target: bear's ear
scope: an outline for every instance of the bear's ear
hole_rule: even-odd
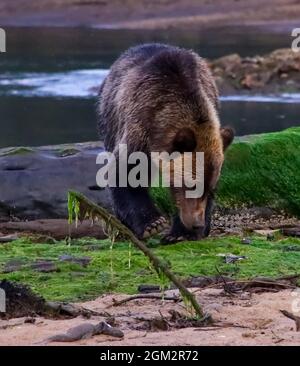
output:
[[[223,141],[223,150],[225,151],[227,148],[232,142],[234,138],[235,132],[231,127],[225,126],[227,127],[222,127],[220,130],[222,139]]]
[[[197,145],[196,137],[194,131],[189,128],[182,128],[182,129],[178,131],[173,141],[173,149],[171,150],[176,151],[182,153],[186,152],[190,152],[194,151]]]

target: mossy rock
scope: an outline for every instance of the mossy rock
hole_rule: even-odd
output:
[[[55,151],[55,155],[58,157],[63,157],[72,156],[77,154],[81,151],[77,149],[72,147],[68,147],[70,148],[64,148],[60,150]]]
[[[13,147],[15,148],[10,148],[2,149],[0,153],[0,157],[3,156],[8,156],[23,155],[34,152],[34,150],[28,147]]]
[[[299,152],[300,140],[300,127],[293,127],[280,132],[269,133],[247,136],[242,138],[238,138],[230,147],[226,153],[226,157],[217,191],[216,198],[217,204],[226,208],[250,206],[266,206],[300,216],[300,156]],[[176,210],[170,201],[170,195],[166,188],[153,188],[151,193],[159,207],[165,212],[170,214]]]

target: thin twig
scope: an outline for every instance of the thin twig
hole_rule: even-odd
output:
[[[277,340],[273,342],[276,344],[277,344],[285,340],[286,339],[279,337],[272,329],[271,332],[274,336],[276,339]]]
[[[180,301],[180,299],[178,297],[174,296],[166,296],[162,297],[161,295],[133,295],[133,296],[123,299],[119,301],[113,299],[113,304],[108,306],[107,308],[111,307],[112,306],[119,306],[130,301],[140,299],[151,299],[168,300],[176,302]]]
[[[258,285],[265,286],[269,287],[274,286],[282,287],[282,289],[294,289],[296,286],[280,283],[275,281],[271,281],[251,280],[240,280],[234,281],[236,280],[232,281],[228,281],[227,280],[226,285],[232,285],[236,284],[237,285],[242,284],[246,285],[242,289],[249,287],[248,286]],[[218,282],[218,283],[211,284],[201,288],[199,288],[193,291],[193,293],[195,293],[211,288],[217,288],[223,286],[222,283]]]
[[[209,327],[197,328],[194,329],[194,331],[206,331],[204,330],[210,331],[219,329],[224,328],[237,328],[248,329],[252,329],[251,327],[247,326],[240,325],[231,323],[215,323]]]

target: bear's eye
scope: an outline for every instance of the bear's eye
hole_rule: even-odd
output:
[[[177,151],[181,153],[187,152],[191,152],[196,148],[197,144],[196,137],[194,133],[191,129],[187,128],[184,128],[177,132],[177,133],[174,139],[173,144],[173,151]]]
[[[195,119],[197,124],[199,125],[205,123],[209,122],[209,119],[207,114],[205,113],[198,113]]]
[[[198,117],[196,121],[197,124],[201,124],[207,122],[207,121],[202,118],[204,117]]]

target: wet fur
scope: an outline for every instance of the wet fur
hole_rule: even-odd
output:
[[[118,144],[127,144],[129,154],[135,151],[141,151],[150,156],[151,151],[166,151],[170,153],[175,150],[185,150],[205,151],[205,173],[209,172],[211,164],[220,164],[223,160],[223,144],[217,111],[218,107],[218,93],[210,72],[204,60],[192,51],[161,44],[149,44],[132,48],[125,52],[112,66],[109,74],[100,88],[98,107],[98,128],[101,136],[105,136],[104,143],[107,150],[115,153],[118,157]],[[146,188],[110,188],[116,215],[141,238],[151,226],[153,234],[163,228],[160,222],[161,214],[154,205]],[[176,238],[183,236],[194,239],[198,236],[186,229],[177,215],[176,215],[169,236]],[[211,197],[205,213],[206,221],[204,234],[208,236],[210,223]],[[174,194],[174,199],[179,207],[184,192]],[[178,137],[184,127],[191,138]]]

